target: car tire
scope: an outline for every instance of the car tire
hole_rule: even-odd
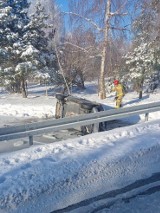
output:
[[[87,103],[81,103],[81,108],[89,110],[93,110],[91,109],[95,106],[93,104]]]
[[[56,98],[60,101],[64,101],[64,99],[68,96],[66,95],[60,94],[56,94]]]

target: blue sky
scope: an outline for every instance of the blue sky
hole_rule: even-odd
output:
[[[68,6],[68,1],[70,0],[55,0],[56,4],[59,6],[61,11],[69,11]],[[123,25],[127,25],[130,24],[130,19],[126,17],[124,20],[125,20],[123,24]],[[64,16],[65,18],[65,23],[67,30],[68,28],[68,23],[67,25],[68,21],[68,17],[70,16],[66,15]],[[131,39],[130,36],[130,32],[126,31],[127,36],[128,34],[129,40]],[[130,26],[128,26],[128,29],[130,29]],[[132,4],[131,7],[132,9]]]
[[[57,5],[59,5],[61,9],[61,10],[66,11],[68,11],[68,1],[66,0],[56,0]]]
[[[69,11],[68,6],[68,0],[56,0],[56,4],[59,6],[61,11]],[[64,18],[66,30],[69,31],[68,20],[68,15],[65,15]]]

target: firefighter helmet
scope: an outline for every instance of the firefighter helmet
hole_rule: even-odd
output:
[[[113,81],[114,85],[118,85],[119,83],[119,81],[118,80],[114,80],[114,83]]]

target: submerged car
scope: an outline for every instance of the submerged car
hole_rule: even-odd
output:
[[[61,118],[74,116],[82,114],[94,113],[102,111],[104,111],[102,104],[95,102],[90,101],[82,98],[75,97],[75,96],[59,94],[56,94],[57,101],[56,106],[55,118],[57,119]],[[95,132],[104,131],[105,129],[105,122],[100,122],[102,123],[97,123],[89,125],[83,126],[81,126],[79,130],[81,131],[83,135]]]

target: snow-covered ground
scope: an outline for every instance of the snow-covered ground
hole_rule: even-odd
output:
[[[113,129],[109,131],[94,134],[45,145],[35,146],[19,151],[8,153],[0,154],[0,213],[38,213],[61,212],[81,213],[102,212],[120,213],[123,212],[145,212],[156,213],[160,212],[160,206],[159,202],[160,198],[160,126],[160,112],[156,112],[149,115],[149,122],[144,122],[144,116],[133,116],[127,120],[135,125],[126,127]],[[56,100],[54,96],[55,92],[52,88],[49,91],[49,97],[45,96],[44,88],[38,86],[30,88],[28,99],[23,99],[17,95],[9,95],[2,90],[0,94],[0,126],[12,125],[23,122],[30,122],[54,116]],[[150,95],[144,94],[144,98],[140,101],[137,94],[133,92],[126,94],[123,101],[124,107],[153,102],[160,100],[160,92]],[[76,95],[81,97],[99,102],[94,83],[89,83],[85,91],[77,92]],[[100,102],[107,106],[114,107],[114,94],[112,94],[106,99]]]

